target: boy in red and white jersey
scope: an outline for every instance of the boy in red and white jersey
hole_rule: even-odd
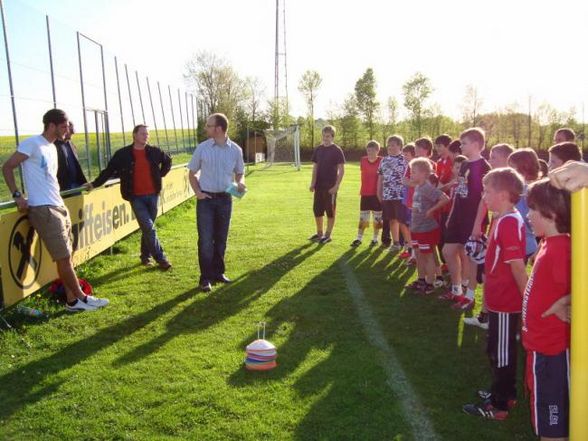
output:
[[[370,213],[373,213],[373,236],[370,245],[373,246],[377,245],[379,232],[382,228],[382,207],[377,195],[378,189],[378,170],[382,157],[378,156],[380,149],[380,144],[376,141],[372,140],[367,143],[366,148],[367,156],[362,157],[360,161],[361,180],[360,197],[360,216],[358,228],[358,233],[356,239],[351,243],[351,247],[358,247],[362,242],[365,229],[369,226],[370,217]]]
[[[527,353],[526,383],[530,393],[531,417],[534,430],[542,440],[557,439],[568,439],[569,403],[570,312],[571,272],[570,205],[570,196],[567,191],[557,189],[551,185],[548,178],[530,185],[527,197],[529,212],[528,216],[535,235],[543,238],[524,295],[522,313],[522,340]]]
[[[524,181],[521,175],[511,168],[500,168],[490,171],[483,179],[483,199],[488,209],[493,212],[493,221],[490,231],[485,263],[485,274],[484,295],[489,317],[487,343],[487,350],[492,370],[492,385],[490,391],[478,391],[478,395],[485,400],[481,403],[464,405],[463,409],[466,413],[494,420],[504,420],[508,415],[509,409],[516,400],[517,344],[516,338],[522,306],[522,297],[527,281],[527,275],[525,269],[525,224],[520,214],[515,207],[523,191]]]

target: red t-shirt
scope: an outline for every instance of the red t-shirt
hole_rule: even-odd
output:
[[[570,324],[563,321],[553,315],[541,319],[541,315],[557,300],[571,292],[571,240],[569,235],[564,234],[545,238],[538,252],[524,295],[522,317],[522,339],[525,350],[534,351],[547,355],[556,355],[570,347]]]
[[[437,175],[439,179],[440,185],[444,185],[448,183],[452,180],[452,174],[453,162],[448,156],[447,158],[442,158],[437,161]]]
[[[370,162],[367,156],[363,156],[360,161],[361,181],[361,185],[360,196],[376,196],[377,194],[378,170],[382,157],[378,156],[374,162]]]
[[[522,297],[511,269],[509,262],[513,260],[525,258],[525,225],[521,216],[517,211],[493,220],[485,261],[485,272],[484,295],[487,307],[491,312],[514,313],[521,312],[522,302]]]
[[[155,194],[156,192],[151,173],[150,164],[146,156],[146,149],[138,149],[134,148],[133,153],[135,164],[134,163],[133,184],[133,191],[135,196],[141,196]]]

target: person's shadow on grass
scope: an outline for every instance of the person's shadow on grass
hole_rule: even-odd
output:
[[[200,296],[175,316],[170,318],[163,333],[128,352],[114,361],[114,367],[136,362],[153,353],[179,335],[199,332],[219,323],[246,308],[253,302],[265,294],[281,279],[289,272],[293,270],[303,261],[321,249],[309,243],[294,249],[261,267],[242,276],[231,283],[214,289],[212,293]]]

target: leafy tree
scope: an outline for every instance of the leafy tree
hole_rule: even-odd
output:
[[[318,90],[322,83],[322,78],[318,72],[311,70],[307,70],[302,76],[297,89],[303,94],[307,105],[308,113],[308,123],[310,134],[310,144],[314,147],[315,126],[314,105]]]
[[[376,82],[373,69],[369,67],[355,85],[355,92],[356,108],[363,117],[368,129],[369,138],[373,139],[375,131],[374,126],[375,119],[379,105],[376,95]]]
[[[414,76],[409,79],[403,86],[404,101],[404,105],[410,114],[413,127],[416,137],[420,137],[422,134],[422,121],[425,114],[425,101],[431,94],[433,90],[429,78],[418,71]]]

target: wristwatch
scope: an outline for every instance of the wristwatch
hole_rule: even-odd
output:
[[[14,199],[20,198],[22,197],[22,193],[21,195],[20,191],[17,190],[12,193],[13,200]]]

